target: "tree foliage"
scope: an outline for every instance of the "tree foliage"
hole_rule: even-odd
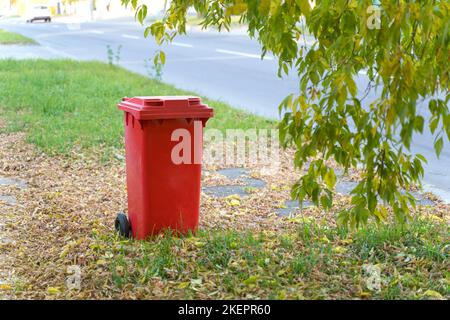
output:
[[[292,197],[301,200],[307,197],[326,208],[332,207],[332,190],[336,182],[336,175],[326,160],[332,158],[346,170],[357,167],[363,171],[362,180],[352,192],[352,207],[339,213],[339,222],[356,226],[366,222],[370,216],[379,221],[386,219],[390,207],[398,221],[406,221],[415,202],[412,194],[403,191],[420,182],[424,172],[423,165],[426,161],[424,157],[411,151],[412,135],[425,131],[427,125],[435,138],[434,149],[439,156],[447,136],[450,140],[449,85],[449,53],[450,5],[448,1],[419,1],[387,0],[377,1],[359,0],[318,0],[313,2],[305,0],[172,0],[162,19],[153,22],[145,28],[145,36],[153,35],[158,44],[171,41],[175,36],[186,32],[186,19],[188,8],[193,7],[203,18],[201,24],[204,28],[214,26],[220,31],[230,29],[231,14],[239,14],[241,22],[248,25],[248,34],[262,44],[262,56],[269,52],[278,58],[280,77],[293,71],[299,75],[299,90],[285,98],[280,107],[283,118],[279,125],[281,142],[286,146],[296,147],[295,164],[298,168],[309,164],[307,173],[292,188]],[[144,25],[148,7],[135,0],[122,0],[123,4],[132,6],[136,11],[136,18]],[[367,78],[367,88],[358,88],[355,80],[362,72]],[[423,101],[427,104],[431,116],[427,120],[417,108]],[[314,37],[315,43],[309,47],[303,40],[307,31]],[[159,51],[154,60],[165,62],[164,54]]]

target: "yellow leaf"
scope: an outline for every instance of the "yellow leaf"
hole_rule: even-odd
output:
[[[49,287],[47,290],[48,293],[52,295],[56,295],[56,294],[60,293],[60,289],[57,287]]]
[[[243,284],[249,286],[249,285],[253,285],[257,283],[258,277],[256,276],[250,276],[249,278],[243,281]]]
[[[178,287],[179,289],[183,289],[187,288],[190,284],[190,282],[183,282],[179,284]]]
[[[445,222],[445,220],[435,215],[430,215],[430,219],[435,220],[437,222],[443,222],[441,223]]]
[[[232,206],[239,206],[241,204],[239,200],[235,199],[231,199],[229,202],[229,205]]]
[[[286,298],[286,291],[282,290],[283,291],[278,292],[278,299],[283,300],[287,299]]]
[[[7,284],[0,284],[0,290],[5,291],[7,291],[12,290],[12,286]]]
[[[353,242],[353,240],[351,239],[345,239],[341,241],[342,243],[342,244],[346,245],[354,243]]]
[[[195,246],[200,248],[205,246],[205,243],[200,241],[195,241],[194,244]]]
[[[425,291],[424,295],[427,296],[439,299],[442,299],[443,298],[441,294],[439,292],[432,290],[429,290]]]
[[[338,247],[333,248],[333,252],[338,253],[343,253],[347,252],[347,249],[341,246],[336,246]]]
[[[105,265],[108,263],[105,261],[106,260],[100,259],[95,263],[98,265]]]

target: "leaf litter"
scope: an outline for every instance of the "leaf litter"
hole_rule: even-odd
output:
[[[197,235],[184,238],[175,238],[169,235],[160,235],[146,242],[126,240],[114,234],[113,222],[117,213],[127,209],[124,161],[115,160],[103,162],[101,148],[88,154],[75,151],[69,156],[48,156],[26,142],[23,133],[0,134],[0,175],[17,178],[27,182],[27,188],[1,187],[0,192],[6,191],[17,199],[17,205],[12,207],[0,202],[1,239],[14,239],[0,244],[0,297],[27,299],[146,299],[191,298],[202,299],[221,298],[225,299],[242,298],[298,299],[309,298],[388,298],[392,295],[404,298],[448,298],[449,277],[448,270],[448,234],[449,206],[439,203],[434,207],[420,207],[418,220],[424,219],[439,225],[430,239],[420,239],[409,247],[402,241],[391,244],[384,242],[382,247],[370,246],[370,239],[357,239],[357,233],[339,234],[336,227],[336,212],[350,204],[348,196],[336,195],[333,210],[327,211],[315,207],[305,208],[294,218],[278,218],[274,212],[289,198],[290,186],[302,173],[293,171],[291,150],[282,154],[282,165],[277,175],[261,174],[258,167],[249,167],[252,177],[264,180],[267,186],[244,197],[236,196],[217,198],[201,193],[200,230]],[[368,261],[383,263],[385,290],[380,293],[368,292],[361,275],[362,265]],[[202,178],[203,185],[225,185],[233,182],[217,173],[212,166]],[[68,290],[69,266],[78,266],[81,271],[81,288]],[[393,257],[408,251],[416,257],[409,262],[392,262]],[[402,268],[402,275],[395,275],[396,263]],[[352,173],[352,178],[357,179],[357,173]]]

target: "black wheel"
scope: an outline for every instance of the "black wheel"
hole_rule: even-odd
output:
[[[122,236],[128,238],[132,237],[131,236],[131,226],[126,215],[122,212],[118,214],[115,221],[115,228],[118,233]]]
[[[47,20],[49,24],[51,22],[51,18],[49,18]]]

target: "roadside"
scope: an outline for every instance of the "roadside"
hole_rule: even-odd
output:
[[[122,299],[212,298],[335,299],[371,298],[395,299],[448,298],[448,233],[449,207],[443,205],[420,207],[413,221],[406,227],[388,225],[376,226],[372,224],[356,232],[337,228],[334,223],[336,211],[349,204],[349,197],[337,195],[335,207],[329,213],[309,206],[292,218],[277,216],[277,212],[289,195],[289,185],[295,177],[286,161],[280,175],[262,177],[249,167],[251,177],[265,181],[265,187],[251,190],[245,195],[211,196],[204,190],[201,203],[200,230],[196,236],[177,238],[170,235],[163,235],[146,242],[127,240],[119,237],[114,233],[113,223],[116,213],[126,208],[125,173],[123,162],[117,160],[106,164],[101,159],[101,154],[90,153],[84,154],[73,153],[69,156],[48,156],[25,142],[23,133],[1,134],[0,151],[0,175],[26,181],[27,189],[11,188],[7,190],[17,201],[6,227],[8,236],[12,241],[0,247],[0,253],[11,258],[6,272],[14,273],[14,277],[4,280],[1,292],[17,298]],[[203,176],[204,188],[235,183],[214,168],[207,168]],[[365,270],[369,265],[380,270],[379,287],[371,287]],[[74,275],[73,270],[79,275],[80,287],[69,286]],[[3,213],[8,205],[0,201],[0,209]]]
[[[194,93],[178,89],[172,86],[131,72],[119,67],[98,62],[79,62],[71,60],[0,60],[0,91],[9,93],[0,95],[0,105],[9,129],[13,131],[27,130],[27,140],[47,152],[68,154],[72,152],[75,145],[85,149],[94,149],[99,147],[109,151],[105,157],[113,155],[123,148],[123,115],[116,109],[116,104],[125,96],[175,95],[192,95]],[[233,108],[225,103],[205,98],[205,102],[215,107],[215,117],[208,122],[208,127],[223,130],[229,128],[269,128],[275,126],[274,122]],[[24,90],[28,93],[23,95]]]
[[[128,240],[118,237],[112,228],[115,215],[126,208],[125,172],[123,158],[123,115],[114,107],[122,96],[182,94],[186,92],[113,66],[96,62],[54,61],[33,61],[0,61],[0,104],[4,118],[0,136],[0,177],[7,182],[0,186],[0,194],[11,201],[0,200],[4,231],[0,234],[8,241],[0,246],[0,255],[7,257],[9,263],[0,267],[0,274],[14,275],[0,279],[1,293],[7,297],[49,299],[136,298],[140,299],[199,298],[347,299],[351,298],[420,299],[449,298],[448,239],[449,206],[429,199],[413,213],[414,220],[407,226],[371,224],[357,232],[338,228],[335,223],[337,212],[351,203],[349,197],[344,191],[337,193],[333,209],[327,212],[306,203],[301,211],[289,202],[290,186],[302,173],[292,171],[292,155],[289,150],[281,155],[281,171],[274,175],[262,174],[258,167],[231,168],[205,167],[202,183],[200,230],[197,235],[178,238],[163,234],[147,242]],[[206,127],[223,130],[230,128],[272,128],[273,122],[234,109],[223,103],[205,99],[215,109],[216,115]],[[378,270],[378,286],[373,287],[368,279],[373,276],[367,269]],[[352,172],[343,182],[351,183],[358,179],[358,172]]]
[[[185,95],[190,93],[109,64],[63,60],[1,60],[0,65],[0,160],[0,298],[68,298],[72,299],[113,298],[165,299],[170,298],[234,299],[238,298],[303,299],[354,299],[444,299],[450,297],[448,265],[449,252],[448,241],[450,207],[428,194],[414,193],[420,200],[411,222],[405,226],[372,223],[356,232],[340,228],[335,224],[337,212],[350,205],[349,192],[358,180],[359,172],[351,172],[349,176],[339,176],[333,209],[327,212],[312,206],[307,200],[300,209],[298,203],[290,201],[290,187],[303,172],[293,172],[292,152],[288,150],[281,154],[281,170],[276,174],[263,174],[258,166],[231,167],[205,166],[202,183],[200,230],[195,236],[177,238],[170,235],[161,235],[147,242],[120,239],[113,230],[114,215],[127,208],[126,201],[122,113],[114,106],[124,96],[155,95]],[[225,103],[204,98],[215,110],[215,116],[206,126],[224,131],[228,129],[274,128],[274,122],[236,109]],[[48,47],[27,46],[28,54],[60,57],[60,51],[51,52]]]
[[[27,45],[38,44],[33,39],[23,36],[23,35],[12,32],[10,32],[0,29],[0,45]]]

